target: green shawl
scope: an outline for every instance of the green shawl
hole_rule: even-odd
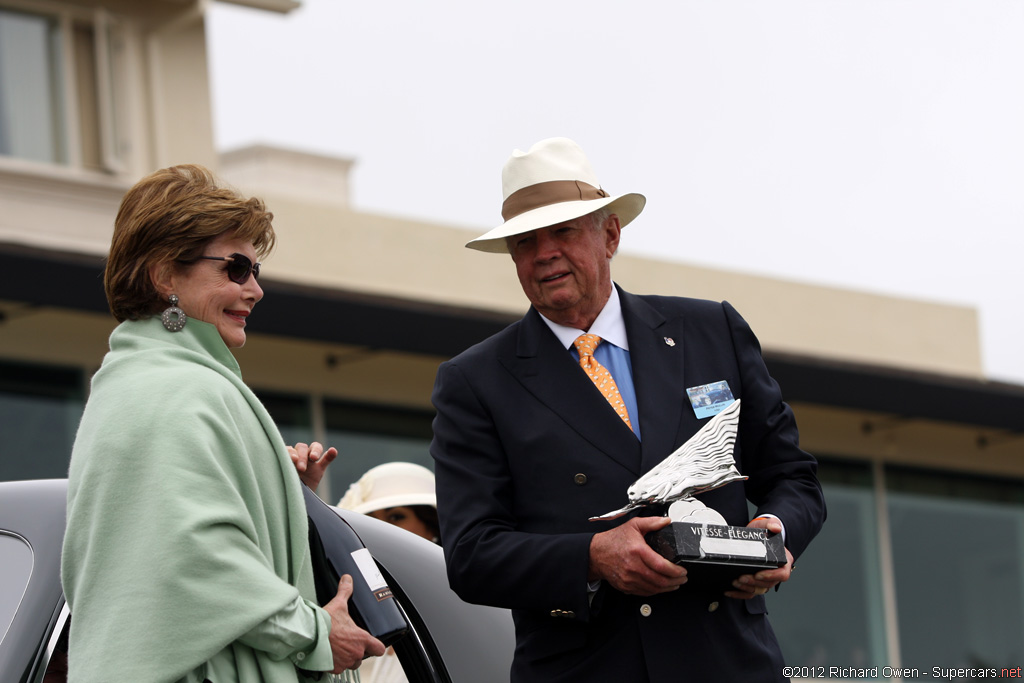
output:
[[[289,659],[278,661],[235,640],[291,603],[298,595],[315,602],[307,533],[307,520],[299,479],[273,420],[251,390],[242,381],[238,365],[214,326],[191,318],[182,332],[168,333],[156,319],[123,322],[111,333],[110,350],[96,374],[74,445],[69,472],[68,521],[63,551],[62,582],[72,614],[69,661],[72,682],[113,681],[147,682],[192,680],[210,659],[232,663],[241,681],[289,682],[306,680]],[[328,646],[329,616],[317,607],[318,653]]]

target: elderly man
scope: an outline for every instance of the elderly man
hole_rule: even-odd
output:
[[[602,189],[581,149],[569,139],[557,138],[540,141],[526,153],[516,150],[503,168],[504,224],[466,245],[485,252],[510,253],[531,308],[520,321],[440,366],[432,396],[437,412],[431,451],[436,463],[437,498],[450,583],[463,600],[513,609],[517,638],[511,681],[614,681],[618,683],[700,681],[782,681],[783,657],[766,617],[765,592],[790,577],[792,564],[823,525],[825,508],[813,457],[800,449],[794,417],[766,369],[754,334],[730,304],[673,297],[632,295],[612,283],[611,265],[623,228],[641,213],[646,199],[638,193],[612,197]],[[697,432],[709,417],[686,392],[713,383],[743,401],[735,455],[737,468],[749,479],[700,495],[702,502],[721,513],[730,525],[760,527],[783,533],[790,562],[782,568],[739,577],[727,593],[687,584],[686,569],[667,561],[647,545],[643,535],[669,524],[669,518],[639,515],[602,523],[587,519],[623,505],[628,486]],[[747,500],[757,508],[752,522],[748,514]]]

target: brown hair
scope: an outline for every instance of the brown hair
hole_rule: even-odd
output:
[[[124,195],[116,220],[104,277],[106,295],[111,312],[119,322],[149,317],[165,307],[150,277],[150,267],[162,263],[194,264],[210,242],[229,232],[241,239],[252,243],[259,259],[272,252],[276,239],[272,224],[273,215],[259,198],[246,198],[233,189],[220,185],[211,172],[200,165],[179,165],[160,170],[140,180]]]

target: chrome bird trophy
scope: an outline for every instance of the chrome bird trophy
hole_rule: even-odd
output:
[[[671,506],[668,513],[675,521],[682,521],[687,518],[725,525],[722,516],[694,499],[695,495],[717,488],[734,481],[748,479],[736,469],[733,455],[737,433],[741,401],[737,400],[716,415],[678,449],[641,477],[627,490],[628,504],[621,509],[589,519],[593,521],[615,519],[637,508],[653,505]]]
[[[732,580],[738,575],[784,566],[786,561],[782,538],[763,529],[729,526],[721,514],[697,500],[694,496],[746,478],[735,467],[734,453],[741,402],[737,400],[716,415],[683,445],[631,485],[627,491],[628,504],[622,508],[590,519],[594,521],[615,519],[636,509],[648,506],[666,508],[672,524],[646,535],[647,543],[666,558],[687,568],[690,590],[713,589],[729,590]]]

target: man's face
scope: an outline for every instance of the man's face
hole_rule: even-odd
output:
[[[617,248],[621,229],[618,216],[611,214],[599,228],[594,226],[592,215],[583,217],[507,238],[507,245],[516,267],[519,279],[525,294],[538,311],[554,322],[579,329],[587,330],[599,314],[611,293],[610,261]]]

